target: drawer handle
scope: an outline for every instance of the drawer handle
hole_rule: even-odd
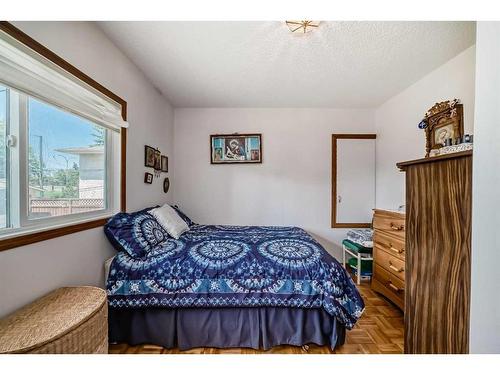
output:
[[[404,268],[398,268],[393,265],[391,261],[389,261],[389,268],[399,273],[404,271]]]
[[[399,231],[403,230],[404,226],[403,225],[399,225],[399,226],[394,224],[394,223],[391,222],[390,225],[391,229],[398,231]]]
[[[389,243],[389,248],[390,250],[399,254],[403,253],[404,251],[404,249],[398,249],[393,247],[392,243]]]
[[[390,281],[389,280],[388,286],[394,290],[394,291],[398,292],[402,290],[403,289],[401,289],[396,286]]]

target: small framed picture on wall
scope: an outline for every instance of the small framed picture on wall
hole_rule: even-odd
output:
[[[161,169],[161,152],[159,150],[155,150],[155,161],[154,168],[156,171],[160,171]]]
[[[149,167],[153,168],[155,167],[156,159],[156,151],[153,147],[145,145],[145,167]]]
[[[144,178],[144,183],[148,184],[152,184],[153,180],[153,174],[146,172]]]
[[[164,172],[168,172],[168,157],[163,155],[161,157],[161,171]]]

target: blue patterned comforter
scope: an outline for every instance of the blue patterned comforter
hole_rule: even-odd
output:
[[[178,240],[169,238],[153,249],[143,258],[133,258],[121,250],[113,261],[108,278],[107,286],[109,305],[115,308],[159,307],[258,307],[262,306],[312,308],[323,308],[348,328],[353,326],[364,310],[364,303],[352,280],[343,268],[324,248],[302,229],[295,227],[275,227],[195,225]]]

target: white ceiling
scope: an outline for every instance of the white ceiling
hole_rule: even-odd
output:
[[[322,22],[319,28],[308,34],[296,35],[291,33],[283,22],[186,22],[182,21],[144,22],[100,22],[99,25],[121,50],[140,68],[175,107],[329,107],[350,108],[376,107],[462,51],[475,43],[475,22]]]

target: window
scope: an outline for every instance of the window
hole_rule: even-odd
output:
[[[63,221],[83,219],[98,214],[108,215],[117,211],[117,201],[113,199],[114,174],[109,169],[113,167],[109,162],[111,150],[116,149],[116,134],[100,125],[7,87],[0,85],[0,146],[0,231],[7,232],[18,229],[42,227],[57,224]]]
[[[8,23],[0,21],[0,251],[11,248],[102,225],[107,217],[125,208],[125,157],[126,129],[125,114],[126,102]]]

